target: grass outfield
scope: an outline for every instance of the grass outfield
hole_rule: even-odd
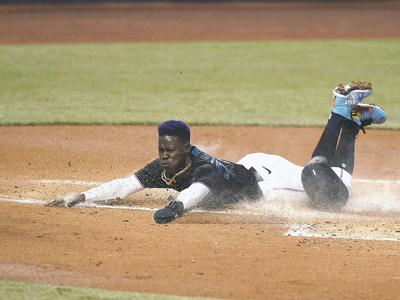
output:
[[[41,284],[34,284],[6,281],[0,281],[0,299],[25,300],[69,300],[74,299],[97,300],[167,300],[213,300],[210,298],[169,296],[164,295],[148,294],[128,292],[115,292],[98,289],[80,288],[76,288],[61,286],[53,286]]]
[[[346,82],[352,79],[368,79],[375,85],[374,95],[366,100],[383,106],[388,113],[389,119],[384,128],[400,128],[398,97],[400,93],[400,39],[386,39],[382,40],[359,40],[225,42],[160,43],[43,45],[0,45],[0,124],[154,124],[166,119],[179,118],[193,124],[271,125],[323,126],[328,115],[332,88],[340,81]]]

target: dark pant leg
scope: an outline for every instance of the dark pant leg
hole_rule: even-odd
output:
[[[331,166],[336,167],[340,167],[346,171],[350,174],[352,174],[354,169],[355,155],[355,141],[357,136],[359,132],[359,126],[353,122],[346,120],[342,125],[338,140],[337,145],[334,156],[331,162]]]
[[[316,147],[311,157],[322,156],[326,158],[329,164],[333,167],[339,167],[344,169],[351,174],[352,174],[354,167],[354,162],[355,140],[359,130],[359,126],[354,122],[334,113],[332,113]]]
[[[305,190],[310,199],[312,206],[323,209],[338,209],[345,205],[349,197],[349,193],[346,186],[330,167],[339,167],[352,174],[354,166],[354,159],[355,139],[358,133],[359,127],[353,122],[344,118],[339,115],[332,113],[317,145],[312,155],[312,160],[307,164],[303,170],[301,179]]]
[[[332,113],[329,118],[327,123],[314,151],[312,154],[312,157],[318,156],[322,156],[326,158],[330,163],[333,159],[338,139],[342,123],[345,119],[339,115]]]

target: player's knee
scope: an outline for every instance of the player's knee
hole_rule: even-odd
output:
[[[320,209],[329,209],[329,210],[342,208],[346,203],[349,197],[349,193],[346,186],[330,167],[325,157],[317,156],[312,159],[303,169],[301,178],[304,189],[310,199],[310,202],[313,207]]]

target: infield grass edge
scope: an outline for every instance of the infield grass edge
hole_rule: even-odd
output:
[[[133,292],[111,291],[101,289],[83,288],[55,285],[42,284],[11,281],[0,281],[0,299],[27,300],[51,300],[55,299],[60,300],[71,300],[75,299],[96,300],[144,300],[217,300],[214,298],[188,297],[162,295],[142,293]]]

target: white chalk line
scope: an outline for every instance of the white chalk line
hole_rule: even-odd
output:
[[[81,179],[27,179],[29,180],[23,179],[18,180],[21,181],[26,181],[35,184],[43,184],[66,185],[72,185],[89,186],[93,186],[100,185],[106,181],[100,181]],[[353,179],[351,183],[358,184],[377,184],[396,185],[400,185],[400,180],[395,180],[375,179]],[[9,181],[4,179],[0,179],[0,181]]]
[[[212,210],[194,209],[189,212],[194,213],[203,213],[225,215],[252,216],[274,216],[286,218],[301,217],[307,217],[307,213],[303,212],[299,212],[298,214],[288,215],[282,215],[269,211],[262,211],[258,210],[254,211],[244,211],[233,208],[229,210]],[[147,211],[154,211],[159,208],[154,208],[139,206],[128,206],[116,205],[98,204],[93,202],[91,203],[79,203],[72,208],[97,208],[120,209],[130,210]],[[7,202],[23,204],[43,205],[51,201],[37,198],[25,198],[6,195],[0,195],[0,202]],[[335,213],[323,212],[318,212],[321,218],[337,219],[337,220],[341,219],[345,220],[349,218],[348,214]],[[355,220],[363,220],[367,218],[364,216],[352,215],[351,218]],[[377,217],[369,216],[368,219],[384,219],[381,217]],[[310,212],[310,216],[315,217],[315,212]]]
[[[138,206],[133,206],[111,205],[106,205],[93,203],[85,204],[80,203],[72,208],[96,208],[119,209],[140,211],[155,211],[159,208],[154,208]],[[17,197],[6,195],[0,195],[0,202],[8,202],[22,204],[43,205],[49,202],[49,200],[40,199],[34,198],[27,198]],[[234,211],[216,210],[211,211],[199,209],[195,209],[190,212],[197,213],[210,213],[232,215],[257,215],[256,213],[248,212]]]
[[[347,236],[338,235],[335,233],[327,234],[329,233],[321,233],[317,231],[312,231],[312,224],[286,224],[290,228],[283,236],[296,237],[318,238],[339,239],[361,240],[380,241],[389,241],[400,242],[400,238],[382,237],[374,237],[355,234]],[[94,203],[89,204],[79,204],[74,208],[85,208],[114,209],[118,209],[140,211],[153,211],[157,210],[156,208],[133,206],[131,206],[98,205]],[[48,201],[42,199],[26,198],[21,198],[5,195],[0,195],[0,202],[9,202],[22,204],[39,205],[45,205]],[[209,211],[197,209],[190,212],[195,213],[208,213],[224,215],[260,215],[259,213],[246,211],[227,211],[223,210],[217,211]],[[285,224],[281,223],[279,224],[283,225]]]
[[[358,236],[338,236],[334,233],[330,234],[314,232],[311,232],[309,224],[295,224],[290,226],[289,230],[285,234],[286,236],[299,237],[327,238],[346,239],[366,240],[389,241],[400,241],[398,238],[380,237]],[[38,184],[72,185],[94,186],[104,183],[100,181],[68,179],[36,179],[27,181]],[[0,201],[5,202],[10,202],[23,204],[42,205],[46,204],[48,202],[42,199],[24,198],[5,195],[0,195]],[[142,211],[155,211],[155,208],[132,206],[118,206],[89,204],[91,205],[79,205],[76,207],[91,207],[96,208],[119,209]],[[396,185],[400,184],[400,180],[367,179],[353,179],[353,183],[369,184],[373,183],[378,184]],[[193,210],[194,213],[209,213],[231,215],[260,215],[260,213],[255,212],[233,211],[215,211]]]
[[[83,180],[73,179],[35,179],[31,180],[27,180],[30,182],[40,184],[49,184],[70,185],[84,185],[88,186],[97,185],[104,183],[103,181],[97,181],[89,180],[81,179]],[[355,183],[362,183],[369,184],[374,183],[383,184],[396,185],[400,184],[400,180],[395,180],[373,179],[353,179],[352,182]]]
[[[387,184],[391,184],[395,185],[400,184],[400,180],[392,180],[374,179],[352,179],[352,182],[355,183],[366,183],[368,184],[372,183]]]
[[[4,195],[0,195],[0,202],[7,202],[16,203],[25,204],[42,205],[47,203],[49,201],[41,200],[43,199],[25,198],[21,198],[12,196]]]
[[[290,226],[288,231],[284,234],[285,236],[296,237],[322,238],[335,239],[349,239],[354,240],[385,241],[389,241],[400,242],[400,238],[382,237],[374,237],[359,235],[345,236],[339,235],[335,233],[320,233],[311,231],[312,225],[310,224],[294,224]]]
[[[35,180],[28,180],[33,183],[44,184],[49,184],[68,185],[84,185],[86,186],[99,185],[103,183],[105,183],[100,181],[86,180],[81,180],[67,179],[61,180],[63,179],[37,179]]]
[[[8,202],[22,204],[40,205],[44,205],[49,202],[48,200],[33,198],[24,198],[5,195],[0,195],[0,202]],[[85,205],[79,204],[74,207],[80,207],[80,208],[84,207],[91,208],[101,208],[122,209],[132,210],[147,211],[153,211],[156,209],[154,208],[143,207],[135,206],[121,206],[101,205],[97,205],[93,203],[94,204],[83,204]]]

